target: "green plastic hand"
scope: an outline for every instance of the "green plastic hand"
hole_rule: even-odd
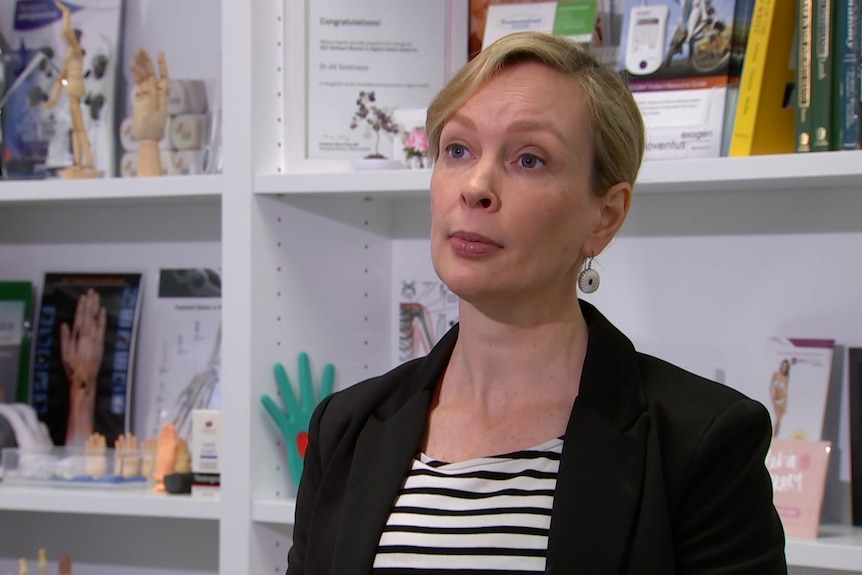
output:
[[[319,398],[315,396],[308,354],[301,352],[298,357],[300,397],[298,401],[290,381],[281,362],[274,365],[274,374],[284,407],[284,409],[279,408],[270,396],[265,394],[261,396],[261,402],[279,429],[284,439],[287,455],[289,471],[294,483],[298,486],[303,468],[303,461],[308,441],[308,429],[312,413],[319,402],[332,393],[335,369],[332,364],[325,364],[321,385]]]

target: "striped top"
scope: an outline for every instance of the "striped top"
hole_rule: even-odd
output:
[[[545,568],[549,527],[563,440],[556,438],[530,449],[498,456],[480,458],[453,463],[435,461],[420,453],[413,462],[381,536],[374,564],[375,575],[427,575],[466,571],[474,575],[510,574],[543,572]]]

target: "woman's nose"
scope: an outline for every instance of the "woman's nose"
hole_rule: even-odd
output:
[[[497,171],[491,160],[487,158],[480,158],[470,169],[462,190],[462,201],[468,208],[495,209],[499,206],[498,185],[499,185]]]

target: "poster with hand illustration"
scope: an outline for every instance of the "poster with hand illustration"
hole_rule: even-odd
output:
[[[80,273],[46,273],[37,321],[30,401],[42,422],[46,423],[54,445],[82,446],[93,432],[102,434],[110,448],[119,435],[130,431],[130,403],[135,350],[141,299],[142,273]]]

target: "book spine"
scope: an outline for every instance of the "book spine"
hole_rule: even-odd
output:
[[[832,67],[832,0],[815,0],[813,16],[811,94],[811,151],[827,151],[831,148],[829,136],[831,129],[832,101],[832,84],[833,80]]]
[[[811,119],[812,57],[812,40],[813,0],[798,0],[797,9],[797,61],[796,72],[795,127],[796,141],[795,148],[796,152],[811,152],[811,131],[812,123]]]
[[[757,0],[751,20],[740,81],[738,97],[728,154],[730,156],[746,156],[752,154],[759,100],[762,94],[762,88],[766,71],[766,61],[776,2],[778,0]]]
[[[735,120],[737,111],[743,66],[750,32],[755,0],[736,0],[732,22],[731,45],[731,54],[728,69],[728,81],[725,102],[724,122],[722,128],[721,156],[729,156],[729,148],[732,141]]]
[[[860,82],[859,77],[860,55],[860,43],[859,39],[860,21],[859,0],[846,0],[833,6],[833,74],[832,99],[833,105],[830,150],[853,150],[860,148],[859,133],[859,119],[858,114]]]

